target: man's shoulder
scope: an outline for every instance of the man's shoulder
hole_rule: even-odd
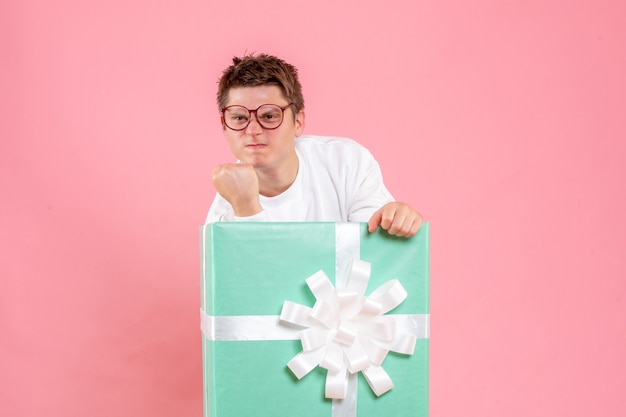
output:
[[[303,153],[314,152],[324,153],[328,152],[333,154],[346,152],[351,153],[358,154],[362,152],[369,153],[366,148],[351,138],[331,136],[309,135],[303,135],[295,138],[295,145],[298,150]]]

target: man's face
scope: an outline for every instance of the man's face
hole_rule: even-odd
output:
[[[295,121],[293,115],[294,107],[290,106],[285,110],[282,123],[278,128],[270,130],[262,128],[256,119],[256,115],[252,115],[249,125],[241,131],[235,131],[223,125],[224,135],[228,142],[233,155],[243,163],[252,164],[256,169],[273,170],[282,168],[287,164],[297,163],[294,144],[294,139],[302,133],[304,126],[304,113],[300,112],[296,116]],[[264,104],[272,104],[283,107],[290,103],[283,95],[279,87],[274,85],[265,85],[253,87],[239,87],[230,89],[226,106],[238,105],[253,110]]]

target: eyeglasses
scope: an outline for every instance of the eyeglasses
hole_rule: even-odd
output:
[[[221,112],[225,125],[232,130],[239,131],[243,130],[250,124],[251,118],[251,114],[255,114],[256,119],[260,126],[265,129],[272,130],[277,128],[281,125],[284,118],[284,111],[295,103],[290,103],[282,107],[272,104],[264,104],[253,110],[239,105],[234,105],[223,108]]]

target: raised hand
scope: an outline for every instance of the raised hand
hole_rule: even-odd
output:
[[[258,213],[262,211],[262,207],[259,200],[259,180],[256,172],[252,165],[246,164],[231,164],[216,165],[212,172],[212,181],[217,192],[230,203],[233,208],[235,216],[242,217],[250,216]]]

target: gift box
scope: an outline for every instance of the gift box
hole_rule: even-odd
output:
[[[203,341],[204,417],[254,416],[267,417],[293,416],[304,417],[371,417],[384,415],[409,417],[428,416],[429,224],[423,224],[417,235],[408,239],[391,236],[381,230],[369,234],[366,223],[224,223],[203,225],[201,232],[201,310]],[[286,317],[294,309],[310,315],[307,319]],[[376,364],[363,364],[364,357],[378,356]],[[311,342],[311,336],[321,336],[323,347],[318,340]]]

